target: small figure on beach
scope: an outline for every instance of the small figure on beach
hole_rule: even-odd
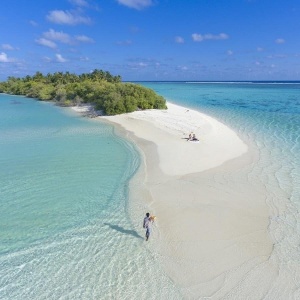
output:
[[[189,135],[188,139],[186,140],[189,141],[199,141],[196,137],[195,133],[191,132]]]
[[[193,134],[192,141],[198,141],[198,139],[197,139],[195,134]]]
[[[146,213],[146,215],[143,222],[143,228],[146,229],[146,240],[147,242],[150,236],[152,224],[153,224],[155,217],[150,216],[150,213]]]

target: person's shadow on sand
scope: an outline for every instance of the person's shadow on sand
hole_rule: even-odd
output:
[[[130,230],[124,229],[124,228],[117,225],[110,224],[108,223],[104,223],[104,225],[106,225],[110,227],[112,229],[122,233],[125,234],[131,235],[137,238],[144,239],[134,230]]]

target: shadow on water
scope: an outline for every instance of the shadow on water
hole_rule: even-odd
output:
[[[124,228],[117,225],[110,224],[108,223],[104,223],[104,225],[106,225],[110,227],[111,229],[115,230],[124,234],[131,235],[137,238],[143,239],[143,237],[142,237],[134,230],[130,230],[124,229]]]

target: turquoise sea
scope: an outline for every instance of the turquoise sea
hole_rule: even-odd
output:
[[[247,174],[247,179],[251,185],[258,181],[262,183],[266,191],[266,202],[272,215],[269,224],[269,230],[273,243],[273,250],[268,262],[274,266],[272,272],[266,264],[258,266],[247,274],[245,278],[240,278],[240,282],[228,299],[246,299],[241,297],[243,285],[252,287],[252,292],[248,291],[247,299],[258,299],[249,295],[254,293],[255,287],[253,283],[257,281],[259,285],[266,285],[265,295],[259,299],[300,299],[300,157],[300,82],[175,82],[153,83],[149,82],[143,84],[153,89],[158,93],[167,98],[170,102],[201,111],[217,119],[232,128],[244,139],[253,142],[259,154],[258,160],[249,174]],[[272,278],[265,278],[268,273],[273,274]]]
[[[128,204],[128,183],[140,164],[140,156],[135,146],[116,134],[112,126],[90,119],[80,117],[65,109],[31,99],[1,94],[0,100],[0,299],[183,299],[179,288],[166,276],[158,259],[148,248],[143,240],[143,233],[129,217]],[[272,258],[280,267],[276,281],[280,287],[280,276],[287,276],[291,283],[280,299],[293,299],[298,295],[300,274],[300,83],[294,82],[218,82],[141,82],[145,86],[150,87],[173,103],[201,111],[218,119],[238,132],[241,137],[253,141],[259,151],[259,159],[248,178],[258,178],[265,185],[268,195],[266,201],[275,217],[270,220],[269,230],[274,243]]]
[[[0,300],[23,299],[146,299],[149,291],[154,297],[158,291],[162,297],[169,295],[175,299],[180,299],[178,291],[145,246],[143,228],[136,232],[128,215],[128,182],[139,166],[140,158],[134,146],[115,134],[113,127],[91,119],[80,117],[66,109],[31,99],[1,94],[0,99],[0,286]],[[144,215],[140,215],[141,225]]]

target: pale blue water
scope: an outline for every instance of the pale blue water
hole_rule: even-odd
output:
[[[228,125],[236,131],[243,135],[247,136],[255,142],[260,150],[260,156],[262,161],[267,164],[279,164],[275,167],[279,186],[288,193],[288,198],[296,205],[300,205],[299,189],[300,173],[300,82],[262,83],[244,83],[240,82],[226,83],[209,83],[203,82],[183,83],[143,83],[142,84],[153,89],[174,103],[192,108],[197,109],[214,117]],[[283,173],[284,172],[289,173],[288,179]],[[262,150],[266,147],[265,151]]]
[[[163,271],[156,258],[149,252],[142,239],[143,231],[138,229],[130,222],[128,211],[128,182],[139,165],[139,156],[133,145],[115,135],[112,126],[74,116],[64,109],[30,99],[4,95],[0,95],[0,227],[0,299],[182,299],[179,290]],[[268,195],[266,202],[277,217],[270,220],[269,228],[274,244],[273,259],[280,265],[279,282],[282,273],[295,285],[288,290],[290,296],[284,299],[293,299],[300,277],[300,155],[300,84],[257,83],[157,83],[144,82],[143,85],[152,88],[172,102],[204,112],[227,124],[245,138],[253,140],[259,150],[259,160],[249,176],[260,180],[266,187]]]
[[[136,231],[129,218],[128,211],[128,182],[139,165],[139,156],[134,146],[115,134],[111,126],[73,114],[68,110],[27,98],[4,95],[0,95],[0,284],[0,299],[136,299],[145,298],[149,291],[155,298],[158,290],[160,295],[171,295],[175,299],[180,296],[177,289],[161,269],[144,244],[143,229]]]
[[[248,175],[249,183],[259,180],[266,188],[266,201],[271,213],[275,217],[270,218],[269,232],[274,244],[270,260],[273,264],[276,275],[272,278],[273,286],[267,293],[265,299],[300,299],[300,253],[299,249],[300,241],[300,82],[262,83],[243,82],[225,83],[209,83],[203,82],[183,83],[152,83],[148,82],[142,84],[153,89],[173,103],[199,110],[216,118],[229,126],[239,133],[241,137],[254,142],[259,152],[259,160]],[[265,272],[261,271],[261,278],[258,277],[259,268],[255,276],[259,282],[264,280]]]

